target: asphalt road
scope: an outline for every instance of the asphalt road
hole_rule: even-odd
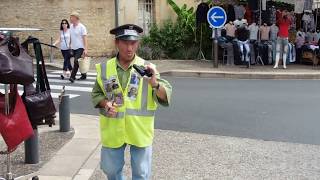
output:
[[[156,128],[160,129],[228,136],[268,140],[312,144],[320,145],[320,120],[319,116],[320,98],[320,81],[314,80],[224,80],[210,79],[188,78],[178,78],[168,77],[174,88],[174,92],[172,96],[172,103],[170,108],[159,108],[156,119]],[[72,99],[71,104],[71,109],[72,113],[97,115],[97,111],[91,106],[90,93],[86,92],[78,92],[80,96]]]

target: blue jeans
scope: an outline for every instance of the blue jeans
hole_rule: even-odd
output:
[[[123,167],[125,162],[124,159],[124,152],[127,145],[126,144],[119,148],[112,148],[102,147],[101,152],[101,160],[100,164],[101,168],[108,178],[108,180],[125,180],[123,173]],[[132,180],[149,180],[151,177],[151,172],[152,150],[152,146],[141,148],[131,145],[130,146],[131,163],[132,175]]]
[[[64,60],[63,70],[65,71],[70,70],[68,71],[72,71],[73,68],[72,67],[70,61],[71,55],[69,50],[61,50]]]
[[[286,62],[288,51],[288,38],[283,38],[279,37],[277,38],[276,49],[276,60],[275,67],[278,67],[279,61],[281,58],[283,61],[283,66],[286,67]]]

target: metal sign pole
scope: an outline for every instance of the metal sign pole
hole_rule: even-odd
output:
[[[213,66],[214,68],[218,68],[218,43],[217,32],[217,28],[214,28],[214,32],[215,36],[213,40],[214,57]]]
[[[7,162],[6,161],[7,169],[7,173],[5,174],[5,178],[0,177],[0,180],[13,180],[13,173],[11,171],[11,155],[9,151],[9,148],[8,150],[4,152],[0,152],[0,154],[6,154]],[[10,108],[9,95],[8,84],[6,84],[4,85],[5,93],[5,100],[4,109],[4,113],[6,116],[9,115]]]
[[[218,29],[219,28],[223,27],[226,22],[227,18],[227,17],[226,13],[224,9],[218,6],[213,6],[215,7],[210,8],[207,15],[207,20],[210,25],[213,29],[214,33],[215,37],[214,35],[212,46],[213,66],[214,68],[218,68],[218,37],[217,33]]]
[[[11,171],[11,155],[9,151],[7,153],[7,170],[6,179],[9,180],[13,180],[13,175]],[[5,115],[9,115],[10,108],[9,95],[8,85],[6,83],[5,86]]]

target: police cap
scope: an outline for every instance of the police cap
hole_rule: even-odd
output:
[[[140,27],[136,25],[132,24],[126,24],[115,28],[111,30],[110,29],[110,34],[114,34],[116,39],[127,40],[131,40],[133,41],[141,39],[139,34],[143,32],[143,29]]]

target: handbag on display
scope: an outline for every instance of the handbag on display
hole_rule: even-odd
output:
[[[0,132],[8,148],[8,152],[13,152],[19,144],[31,137],[33,134],[33,130],[31,125],[27,114],[26,109],[21,98],[18,93],[17,86],[18,85],[10,85],[9,102],[9,114],[5,114],[5,95],[0,93]]]
[[[24,85],[33,83],[34,81],[34,77],[32,57],[29,56],[21,46],[16,38],[12,37],[10,37],[5,39],[0,42],[0,83],[9,84],[20,84]]]
[[[50,127],[56,123],[54,121],[56,110],[52,97],[49,83],[46,72],[45,65],[43,58],[40,41],[36,40],[38,41],[33,42],[36,56],[37,64],[37,77],[36,88],[34,88],[33,84],[28,85],[24,86],[24,92],[23,99],[33,128],[35,128],[39,125],[49,125]]]

